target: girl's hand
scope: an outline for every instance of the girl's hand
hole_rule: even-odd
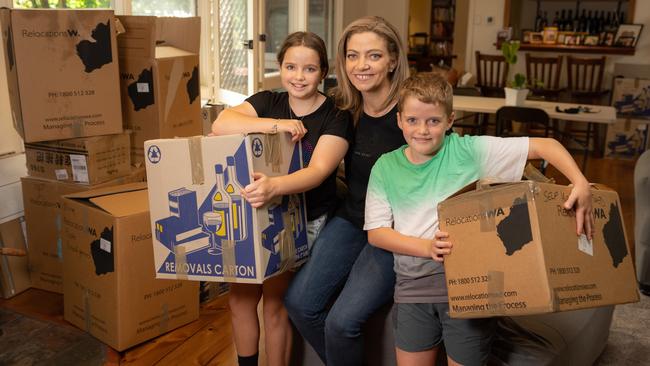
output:
[[[247,185],[242,193],[244,197],[254,208],[258,208],[262,206],[275,196],[277,189],[275,185],[275,180],[266,176],[265,174],[255,172],[253,175],[254,182]]]
[[[307,131],[302,122],[302,121],[295,119],[282,119],[278,120],[277,131],[284,132],[289,132],[292,136],[292,141],[296,142],[303,138]]]
[[[434,239],[432,243],[431,250],[431,256],[434,261],[440,262],[444,262],[444,256],[450,254],[453,246],[451,242],[447,241],[449,236],[447,232],[436,231]]]
[[[574,185],[568,198],[563,207],[568,210],[574,208],[576,213],[576,222],[577,226],[576,231],[577,235],[585,234],[590,241],[592,239],[594,231],[594,225],[592,211],[592,196],[589,184],[585,180],[585,182]]]

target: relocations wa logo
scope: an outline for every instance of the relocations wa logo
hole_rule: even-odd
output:
[[[22,29],[22,36],[28,38],[55,38],[64,37],[69,38],[76,37],[80,37],[78,30],[74,29],[71,29],[59,31],[49,31],[51,30],[44,31],[32,30]]]

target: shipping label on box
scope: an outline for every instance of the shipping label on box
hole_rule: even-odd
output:
[[[285,175],[300,169],[302,165],[300,145],[292,142],[289,133],[273,135],[255,134],[154,140],[145,142],[147,153],[147,169],[155,259],[157,276],[161,278],[183,278],[206,281],[261,283],[267,278],[285,271],[306,260],[308,253],[305,202],[303,193],[274,198],[271,202],[255,210],[242,197],[241,190],[250,183],[255,171],[271,176]]]
[[[500,185],[458,195],[443,202],[438,206],[441,231],[447,231],[454,246],[451,254],[445,258],[445,269],[451,316],[463,318],[534,314],[570,310],[639,301],[632,261],[626,239],[618,195],[614,191],[593,189],[593,198],[595,231],[592,242],[576,235],[575,212],[562,207],[571,192],[569,187],[544,183],[522,182]]]
[[[199,51],[200,18],[196,17],[184,18],[159,18],[147,16],[120,16],[119,20],[125,29],[124,33],[118,36],[118,43],[120,59],[120,84],[122,92],[122,102],[125,127],[132,130],[132,162],[137,165],[144,162],[144,141],[154,139],[202,135],[202,124],[200,112]]]
[[[153,254],[149,224],[148,200],[145,183],[134,184],[91,190],[65,196],[63,209],[64,261],[64,316],[66,320],[86,331],[117,350],[123,350],[183,325],[198,318],[199,291],[197,282],[160,280],[155,278],[153,267]]]
[[[75,182],[89,184],[97,184],[130,174],[131,169],[130,158],[130,138],[128,133],[118,134],[54,141],[35,143],[29,143],[25,145],[29,175],[31,176],[68,182]]]
[[[145,177],[144,169],[133,169],[129,175],[96,185],[85,185],[31,177],[23,177],[21,180],[23,196],[25,217],[27,226],[27,239],[30,246],[28,256],[32,287],[59,293],[63,293],[63,282],[62,278],[63,268],[62,237],[61,232],[63,223],[61,214],[62,200],[62,195],[89,190],[101,187],[120,185],[125,183],[143,181]]]
[[[14,125],[26,142],[33,142],[118,133],[122,132],[116,41],[113,10],[50,10],[2,9],[0,13],[7,77]]]

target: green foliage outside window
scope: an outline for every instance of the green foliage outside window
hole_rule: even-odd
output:
[[[68,8],[72,9],[93,8],[111,8],[110,0],[14,0],[14,8]]]

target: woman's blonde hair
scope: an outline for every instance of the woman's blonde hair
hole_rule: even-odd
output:
[[[395,27],[383,18],[376,16],[367,16],[358,19],[349,24],[343,32],[338,44],[336,62],[337,87],[333,89],[332,93],[339,108],[351,111],[354,117],[355,124],[359,118],[363,109],[363,105],[361,93],[353,86],[346,73],[346,58],[347,44],[350,37],[355,34],[367,32],[372,32],[376,34],[386,41],[386,45],[390,56],[395,62],[395,68],[388,75],[390,85],[389,96],[382,106],[385,108],[396,101],[398,97],[400,86],[409,74],[408,64],[402,42]]]

